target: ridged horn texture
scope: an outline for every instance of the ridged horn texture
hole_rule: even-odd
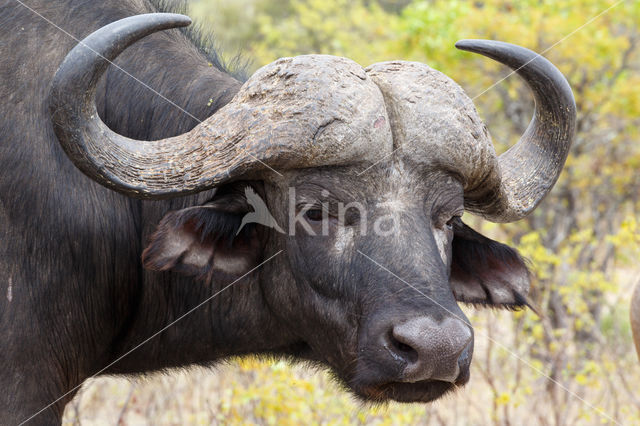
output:
[[[524,217],[533,211],[541,200],[547,195],[557,180],[563,167],[575,134],[576,112],[575,102],[570,86],[559,70],[543,57],[525,48],[508,43],[486,40],[462,40],[455,44],[458,49],[479,53],[506,65],[518,73],[525,81],[533,92],[535,103],[535,109],[533,118],[521,139],[498,159],[499,170],[483,182],[477,182],[477,186],[468,188],[465,194],[465,205],[467,209],[495,222],[510,222]]]
[[[66,153],[78,168],[99,183],[130,196],[151,199],[169,198],[199,192],[237,178],[293,168],[352,164],[375,161],[391,150],[391,133],[381,93],[359,65],[347,59],[323,55],[312,55],[281,59],[258,70],[242,87],[233,100],[191,131],[182,135],[156,141],[142,141],[130,139],[111,131],[101,120],[96,112],[95,97],[97,83],[109,64],[126,48],[140,39],[156,31],[188,25],[191,21],[187,16],[172,14],[146,14],[123,19],[103,27],[87,37],[69,53],[54,77],[50,95],[50,110],[55,132]]]
[[[476,111],[472,101],[458,84],[442,73],[418,62],[393,61],[374,64],[366,69],[367,73],[378,86],[383,93],[392,129],[396,159],[402,164],[429,172],[435,170],[445,171],[462,183],[465,195],[479,187],[487,190],[487,183],[494,185],[499,182],[498,163],[496,154],[486,128]]]

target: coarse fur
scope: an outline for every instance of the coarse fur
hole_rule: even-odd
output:
[[[237,53],[231,58],[230,62],[225,61],[219,54],[220,50],[215,34],[212,30],[206,29],[202,23],[197,21],[187,27],[183,27],[179,29],[192,43],[195,46],[208,58],[210,64],[219,70],[232,76],[243,83],[247,78],[247,70],[249,63],[248,59],[244,58],[241,53]],[[155,7],[158,12],[182,14],[188,15],[189,10],[187,0],[150,0],[151,4]]]
[[[53,134],[47,104],[50,82],[58,66],[78,40],[116,19],[166,8],[169,3],[141,0],[90,2],[77,0],[25,1],[31,10],[11,0],[0,3],[0,40],[8,54],[0,62],[0,135],[0,242],[0,386],[0,418],[11,425],[32,417],[33,424],[56,424],[78,385],[95,373],[136,374],[192,365],[208,365],[231,356],[249,354],[300,359],[331,368],[337,378],[360,397],[370,401],[430,401],[468,381],[472,344],[465,346],[468,356],[438,346],[437,356],[420,358],[432,375],[410,383],[402,373],[414,354],[389,334],[397,326],[426,316],[438,321],[455,318],[468,323],[455,300],[514,307],[524,306],[529,272],[515,251],[471,232],[458,222],[463,200],[461,185],[444,172],[419,164],[390,175],[388,162],[382,162],[359,178],[353,169],[336,167],[288,171],[261,181],[239,181],[211,191],[169,201],[138,201],[108,190],[83,176],[66,157]],[[170,30],[147,37],[123,53],[115,63],[136,79],[111,66],[98,87],[98,112],[110,128],[130,138],[153,140],[183,133],[230,101],[241,85],[193,32]],[[296,188],[295,210],[302,218],[293,237],[259,226],[249,226],[236,236],[243,215],[250,211],[243,194],[247,184],[263,199],[278,222],[288,229],[288,188]],[[322,228],[304,208],[328,203],[329,209],[354,201],[367,205],[368,217],[350,214],[343,223],[331,214],[328,236],[310,235],[306,230]],[[398,231],[388,238],[354,232],[345,237],[337,229],[355,229],[385,217],[393,205],[403,205],[394,213]],[[138,348],[142,342],[180,317],[176,323]],[[430,353],[419,341],[411,351]],[[75,40],[33,12],[74,35]],[[184,317],[193,307],[211,298],[209,302]],[[381,335],[389,352],[379,351]],[[335,250],[337,234],[341,245],[350,249]]]

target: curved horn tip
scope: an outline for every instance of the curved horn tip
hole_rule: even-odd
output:
[[[463,39],[458,41],[457,41],[454,46],[458,49],[463,50],[469,50],[469,48],[473,46],[473,42],[477,40],[467,39]]]
[[[458,49],[461,50],[475,52],[477,48],[484,44],[485,44],[491,40],[475,39],[463,39],[456,42],[454,46]]]
[[[167,29],[177,27],[185,27],[192,24],[192,19],[186,15],[173,13],[164,13],[157,12],[130,16],[113,22],[97,30],[95,33],[99,32],[105,28],[112,26],[113,27],[128,27],[130,31],[133,29],[141,27],[148,27],[157,25],[163,27],[162,29]]]
[[[155,13],[152,15],[163,15],[168,17],[166,18],[171,18],[175,24],[175,25],[179,27],[183,27],[188,26],[192,24],[192,19],[188,16],[182,14],[166,13]]]
[[[501,41],[485,39],[464,39],[456,42],[455,47],[460,50],[483,54],[497,48],[510,48],[514,51],[525,51],[528,53],[538,56],[538,54],[528,49],[518,45]]]
[[[155,13],[150,13],[138,15],[134,15],[129,17],[131,19],[138,19],[153,18],[161,20],[167,23],[172,23],[176,26],[180,27],[185,26],[192,24],[192,19],[188,16],[182,14],[170,13],[162,13],[159,12]]]

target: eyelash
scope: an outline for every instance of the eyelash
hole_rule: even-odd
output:
[[[453,222],[457,219],[461,217],[460,215],[453,215],[445,224],[445,226],[449,229],[453,229]]]

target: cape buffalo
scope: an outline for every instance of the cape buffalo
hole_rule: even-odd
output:
[[[78,0],[1,0],[0,5],[0,97],[2,104],[0,118],[0,342],[0,418],[9,424],[27,420],[45,424],[57,422],[79,383],[96,373],[137,374],[167,368],[210,363],[232,355],[263,354],[306,360],[328,367],[362,400],[431,401],[468,381],[474,334],[457,301],[513,308],[526,306],[530,274],[516,250],[477,234],[459,219],[465,210],[499,223],[518,220],[532,211],[553,186],[563,166],[574,133],[575,105],[568,83],[552,64],[525,48],[499,42],[474,40],[460,41],[456,47],[486,55],[518,71],[535,94],[535,116],[517,145],[497,157],[487,131],[468,96],[451,79],[421,63],[397,61],[362,67],[348,59],[322,55],[282,58],[262,68],[244,83],[226,72],[192,33],[170,28],[187,26],[191,20],[145,0],[82,1]],[[279,229],[241,220],[258,205],[266,207]]]

